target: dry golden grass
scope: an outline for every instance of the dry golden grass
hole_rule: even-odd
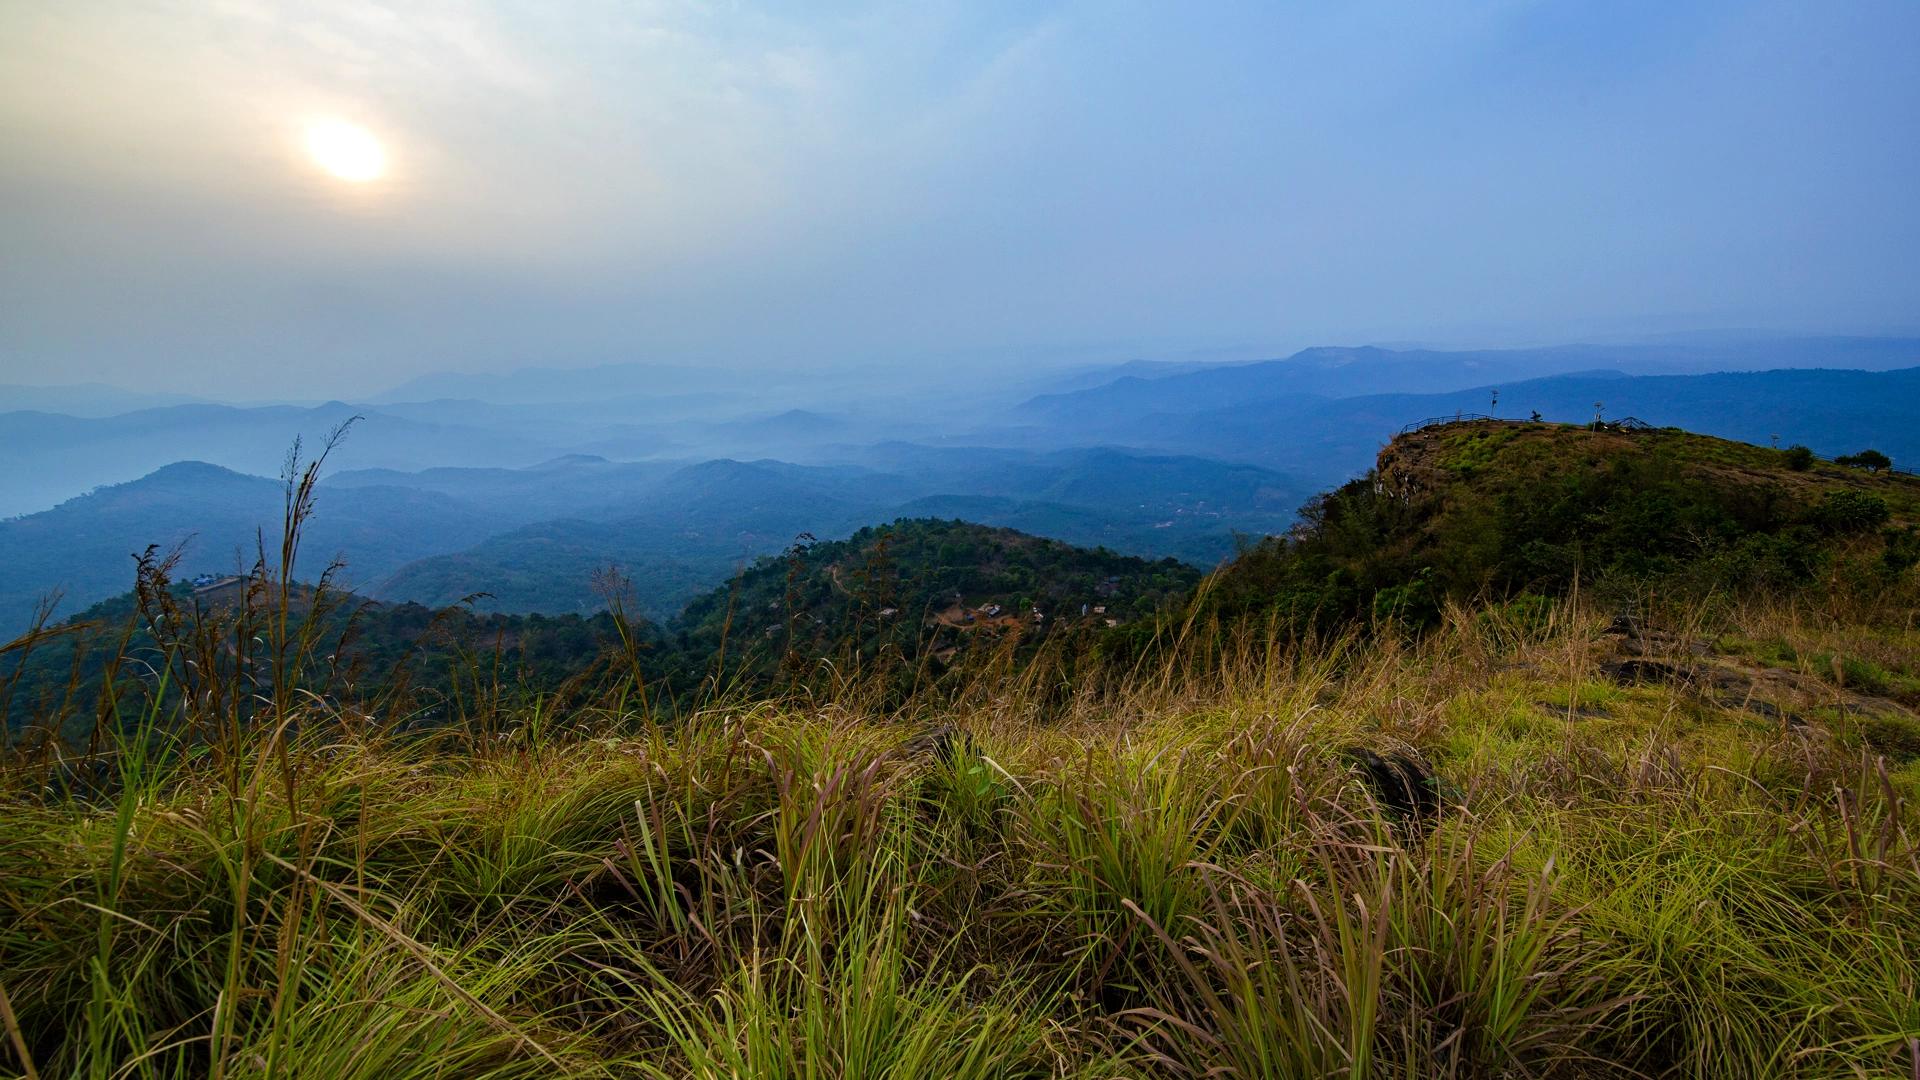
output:
[[[15,756],[0,816],[0,969],[14,1069],[50,1076],[248,1075],[1065,1076],[1905,1075],[1920,1037],[1920,885],[1912,767],[1862,735],[1863,709],[1825,719],[1738,650],[1699,657],[1696,640],[1828,642],[1801,614],[1755,610],[1651,640],[1673,662],[1745,670],[1760,680],[1739,698],[1712,679],[1625,685],[1606,673],[1622,647],[1599,616],[1563,605],[1544,624],[1504,625],[1500,611],[1453,611],[1445,628],[1413,640],[1388,633],[1281,648],[1255,637],[1168,660],[1168,669],[1053,685],[1039,664],[947,699],[879,713],[851,687],[843,700],[720,704],[670,725],[604,708],[580,724],[502,713],[477,731],[395,732],[322,698],[296,698],[225,743],[182,742],[177,718],[151,717],[101,750],[112,778],[89,792],[62,792],[45,756]],[[1445,810],[1417,821],[1393,810],[1363,768],[1361,750],[1416,759],[1431,771]]]

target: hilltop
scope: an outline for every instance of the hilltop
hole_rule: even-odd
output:
[[[1668,591],[1676,597],[1782,595],[1813,585],[1871,593],[1920,561],[1920,477],[1841,466],[1815,457],[1680,431],[1520,422],[1442,422],[1395,438],[1367,474],[1309,502],[1291,536],[1261,543],[1222,573],[1208,603],[1231,616],[1263,611],[1292,621],[1382,614],[1421,623],[1436,621],[1445,602],[1565,594],[1580,585],[1616,603]]]
[[[690,603],[676,623],[675,645],[682,655],[700,664],[732,647],[735,669],[764,673],[776,662],[795,658],[802,666],[833,658],[873,660],[887,651],[910,665],[924,657],[943,669],[975,645],[1028,644],[1063,634],[1089,635],[1141,619],[1180,601],[1200,579],[1201,571],[1173,559],[1153,561],[956,520],[903,519],[887,525],[861,529],[844,541],[797,545],[784,556],[763,560],[728,585]]]
[[[1235,552],[1239,536],[1258,537],[1285,530],[1307,490],[1289,477],[1260,467],[1100,448],[1042,452],[888,443],[819,465],[719,459],[676,468],[619,497],[506,530],[464,551],[430,556],[396,571],[373,590],[380,598],[442,605],[484,590],[483,608],[508,612],[591,610],[599,601],[587,584],[593,570],[612,563],[629,569],[639,610],[662,622],[700,592],[722,582],[751,560],[781,551],[800,533],[839,539],[872,522],[909,518],[962,519],[1148,558],[1174,557],[1207,568]],[[639,467],[622,465],[593,470],[622,475]],[[485,504],[477,477],[466,497]]]

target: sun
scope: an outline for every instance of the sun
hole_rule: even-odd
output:
[[[328,120],[312,124],[306,131],[306,146],[313,160],[322,168],[337,178],[352,183],[366,183],[380,178],[387,171],[387,155],[378,140],[364,128],[340,120]]]

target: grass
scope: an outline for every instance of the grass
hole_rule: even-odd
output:
[[[216,753],[163,738],[162,718],[148,717],[118,745],[111,793],[45,792],[33,761],[15,756],[0,816],[0,961],[14,1070],[45,1076],[1071,1076],[1906,1075],[1920,1034],[1920,869],[1913,840],[1915,783],[1852,744],[1685,699],[1685,688],[1611,688],[1596,669],[1602,619],[1567,610],[1524,642],[1463,614],[1419,642],[1334,643],[1281,662],[1121,683],[1042,712],[1016,688],[940,712],[968,737],[918,751],[915,716],[773,704],[720,705],[666,726],[636,712],[515,741],[348,725],[307,700]],[[1348,751],[1359,746],[1421,754],[1454,797],[1438,823],[1418,827],[1381,808]],[[1607,719],[1567,714],[1566,703],[1605,704]]]

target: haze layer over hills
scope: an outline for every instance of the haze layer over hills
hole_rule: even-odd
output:
[[[1896,338],[1713,338],[1646,344],[1461,351],[1320,346],[1278,360],[1224,363],[1131,361],[1036,370],[1009,380],[969,380],[964,369],[920,376],[752,377],[719,370],[638,364],[417,378],[360,403],[176,404],[102,387],[29,388],[9,398],[40,407],[0,413],[1,513],[0,633],[21,629],[47,592],[64,590],[66,612],[124,590],[134,552],[183,544],[183,571],[225,574],[250,564],[260,531],[277,529],[280,485],[271,478],[297,436],[309,447],[351,420],[351,432],[329,458],[305,574],[341,559],[346,580],[367,596],[444,606],[472,596],[481,610],[579,612],[601,604],[589,583],[596,569],[617,565],[632,580],[640,610],[657,619],[803,533],[828,540],[894,517],[955,518],[1202,568],[1289,526],[1302,499],[1368,468],[1381,445],[1406,424],[1432,417],[1482,413],[1565,422],[1627,417],[1760,444],[1806,445],[1827,458],[1874,446],[1901,464],[1920,459],[1920,340]]]

